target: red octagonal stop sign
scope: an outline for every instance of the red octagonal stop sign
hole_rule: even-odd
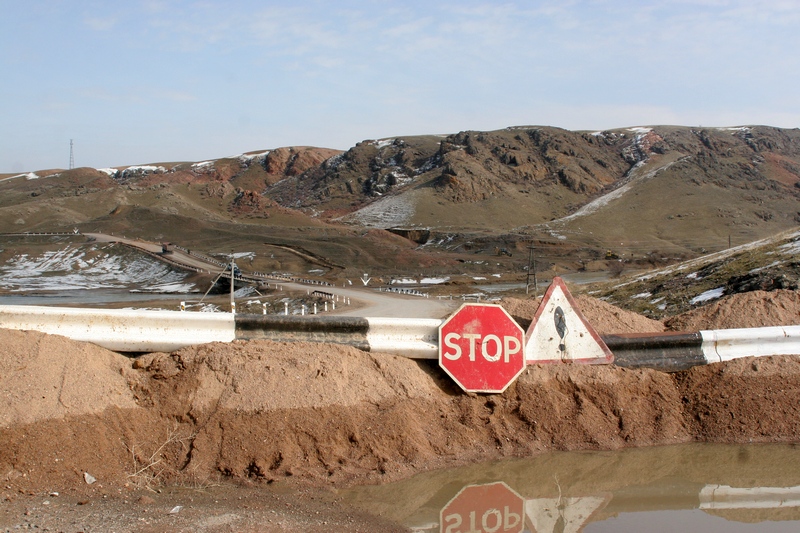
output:
[[[483,485],[471,485],[463,488],[440,512],[440,533],[519,533],[523,531],[525,519],[524,510],[524,501],[522,497],[502,482]]]
[[[524,331],[501,306],[488,304],[463,304],[461,308],[443,323],[439,329],[439,364],[465,391],[472,392],[501,393],[512,383],[525,367],[524,345]]]

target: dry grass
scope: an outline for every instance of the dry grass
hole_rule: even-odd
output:
[[[713,289],[725,289],[725,295],[759,288],[797,288],[800,277],[800,265],[794,251],[800,232],[795,228],[754,244],[737,247],[641,274],[634,275],[586,288],[587,292],[593,296],[601,298],[617,306],[657,319],[679,314],[708,302],[692,300]],[[779,287],[774,284],[785,284]]]
[[[125,444],[130,454],[130,471],[128,475],[129,480],[137,487],[153,491],[164,484],[168,480],[173,480],[177,478],[192,479],[192,475],[183,475],[172,466],[174,462],[169,460],[167,455],[186,454],[189,450],[191,441],[195,438],[196,434],[190,434],[182,435],[177,427],[171,427],[163,441],[157,441],[139,446],[135,443]]]

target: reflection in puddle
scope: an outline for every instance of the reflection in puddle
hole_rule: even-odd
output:
[[[524,521],[525,500],[502,482],[480,485],[469,485],[465,487],[440,510],[440,529],[447,533],[487,531],[485,532],[522,532]]]
[[[555,532],[578,531],[585,524],[600,510],[607,505],[611,497],[609,494],[602,497],[594,497],[551,499],[542,499],[528,500],[525,505],[526,515],[530,523],[531,531],[544,532]]]
[[[527,459],[466,466],[458,469],[421,474],[405,481],[379,486],[357,488],[347,492],[344,500],[367,511],[399,522],[418,532],[465,533],[551,533],[631,531],[678,531],[703,529],[705,533],[728,532],[796,531],[800,525],[800,448],[794,445],[722,445],[693,444],[676,446],[625,450],[616,452],[554,452]]]
[[[700,491],[700,509],[756,509],[761,508],[765,509],[785,507],[800,507],[800,487],[789,487],[785,488],[773,487],[737,488],[728,486],[708,485]]]

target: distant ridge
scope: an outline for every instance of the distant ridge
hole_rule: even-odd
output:
[[[448,135],[419,135],[363,141],[345,151],[304,146],[283,147],[205,161],[160,163],[99,169],[81,168],[1,176],[0,188],[0,233],[81,228],[91,230],[136,232],[146,239],[223,243],[233,238],[300,246],[336,264],[388,264],[398,269],[446,262],[455,257],[474,268],[488,270],[491,262],[522,271],[531,244],[536,245],[541,269],[589,270],[609,268],[612,261],[623,261],[628,269],[668,263],[773,235],[800,224],[800,130],[758,126],[719,127],[641,126],[602,131],[572,131],[546,126],[516,126],[494,131],[465,131]],[[409,238],[408,242],[385,233],[384,229]],[[384,254],[372,251],[372,246],[395,251]],[[404,259],[406,246],[417,250]]]

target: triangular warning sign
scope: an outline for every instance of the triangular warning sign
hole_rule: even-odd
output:
[[[555,277],[544,296],[540,305],[526,334],[525,356],[527,364],[562,362],[592,364],[609,364],[613,362],[613,355],[600,336],[581,313],[561,277]]]

